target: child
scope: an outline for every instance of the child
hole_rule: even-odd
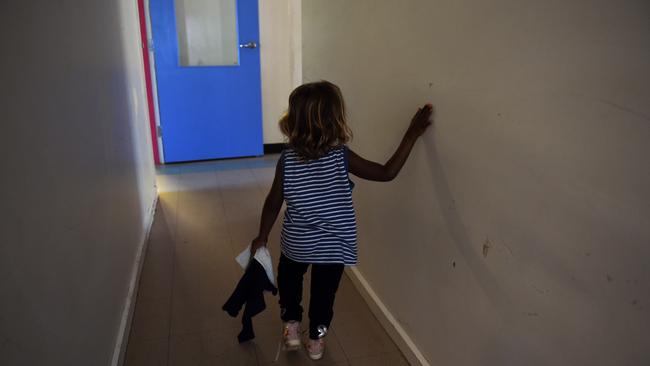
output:
[[[322,357],[324,349],[324,337],[332,319],[334,299],[344,267],[357,264],[356,222],[351,193],[354,184],[349,180],[348,171],[360,178],[375,181],[389,181],[395,178],[404,164],[416,140],[429,126],[433,108],[429,103],[418,110],[394,155],[383,165],[363,159],[346,146],[352,134],[346,123],[344,102],[339,88],[330,82],[323,81],[301,85],[290,94],[288,113],[280,120],[280,128],[289,141],[278,162],[272,187],[264,203],[259,234],[252,242],[251,251],[267,244],[268,235],[285,200],[287,204],[281,235],[281,253],[278,269],[279,300],[284,328],[283,339],[288,350],[300,348],[299,327],[303,310],[301,306],[303,277],[311,263],[311,288],[309,310],[309,340],[306,345],[310,358],[317,360]]]

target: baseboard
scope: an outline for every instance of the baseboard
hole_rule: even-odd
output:
[[[419,350],[413,341],[370,286],[361,273],[356,267],[346,267],[346,274],[351,280],[370,308],[373,313],[407,359],[410,365],[419,366],[430,366],[430,364]]]
[[[145,254],[154,219],[158,198],[157,193],[150,209],[145,226],[144,234],[138,248],[132,269],[128,292],[125,301],[120,325],[111,363],[111,366],[118,366],[123,365],[126,351],[126,347],[128,343],[128,338],[131,327],[135,305],[136,295]]]
[[[279,153],[285,148],[286,144],[282,143],[273,143],[269,144],[264,144],[264,154],[274,154]]]

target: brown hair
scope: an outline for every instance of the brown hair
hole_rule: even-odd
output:
[[[347,125],[344,101],[340,89],[334,84],[327,81],[321,81],[302,85],[292,92],[289,98],[289,107],[287,112],[279,121],[280,129],[288,139],[288,145],[296,151],[303,158],[308,160],[320,158],[332,149],[340,146],[349,141],[352,135],[351,131]]]

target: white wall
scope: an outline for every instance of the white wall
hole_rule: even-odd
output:
[[[0,360],[1,365],[107,365],[111,362],[136,255],[141,244],[156,192],[148,128],[135,0],[66,2],[11,0],[3,3],[0,22],[3,56],[0,62],[2,130],[0,141],[2,164],[0,195],[2,206],[0,225]]]
[[[300,25],[300,0],[259,1],[260,48],[262,88],[263,132],[265,144],[280,143],[284,141],[283,137],[278,127],[278,120],[287,108],[289,94],[302,80],[301,70]]]
[[[525,1],[413,0],[394,2],[328,0],[303,2],[304,75],[307,81],[325,78],[339,84],[346,98],[355,139],[351,147],[366,158],[384,161],[391,155],[417,106],[431,100],[438,108],[436,126],[421,139],[398,179],[390,184],[359,182],[354,194],[360,229],[360,271],[432,365],[650,365],[650,165],[650,53],[648,19],[650,5],[644,1]]]

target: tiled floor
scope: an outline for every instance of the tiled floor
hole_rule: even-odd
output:
[[[263,201],[272,181],[277,155],[258,158],[166,166],[158,171],[159,202],[143,267],[135,312],[126,355],[126,366],[147,365],[311,365],[409,365],[397,348],[374,317],[348,278],[343,276],[335,306],[335,317],[329,334],[324,358],[316,362],[309,360],[304,351],[280,353],[279,362],[274,362],[280,334],[279,308],[276,297],[266,295],[267,310],[254,318],[256,340],[240,345],[235,338],[240,329],[240,320],[229,317],[221,308],[243,272],[233,259],[256,234]],[[279,254],[279,238],[280,216],[270,237],[269,247],[276,262]],[[309,285],[307,276],[303,306],[307,309]]]

